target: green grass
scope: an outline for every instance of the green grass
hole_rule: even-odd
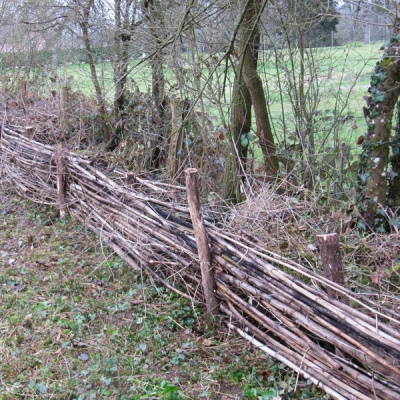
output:
[[[366,129],[362,108],[365,104],[363,98],[367,93],[371,71],[383,53],[380,49],[382,43],[373,43],[369,45],[353,44],[330,48],[311,49],[312,57],[306,60],[306,91],[311,91],[318,81],[318,99],[314,121],[318,144],[332,143],[332,125],[338,115],[353,115],[359,129],[353,130],[349,122],[337,128],[335,135],[339,135],[342,142],[353,145],[357,139]],[[199,88],[204,90],[202,94],[205,109],[222,123],[220,111],[225,114],[225,123],[229,123],[228,113],[234,72],[230,68],[225,75],[225,62],[218,68],[210,80],[210,69],[206,67],[207,61],[199,61],[198,70],[194,69],[189,55],[180,55],[180,68],[178,72],[171,59],[167,57],[164,70],[166,79],[166,92],[169,97],[187,97],[196,99]],[[263,80],[276,136],[279,141],[292,142],[297,140],[294,135],[293,114],[292,105],[289,97],[288,76],[284,69],[290,67],[288,50],[278,51],[279,66],[277,70],[275,54],[271,49],[260,53],[259,72]],[[93,97],[94,91],[88,64],[79,65],[67,65],[59,68],[60,82],[68,81],[74,90],[79,90]],[[151,70],[148,62],[142,63],[137,59],[129,66],[132,71],[129,76],[142,93],[147,93],[151,84]],[[110,102],[114,94],[112,63],[97,64],[98,74],[105,95]],[[299,66],[299,55],[294,51],[295,76],[298,80]],[[177,73],[181,74],[183,81],[177,89]],[[216,105],[215,97],[217,93],[223,94]],[[312,65],[313,74],[307,73],[308,64]],[[283,133],[283,122],[287,131]],[[283,121],[282,109],[286,117]]]

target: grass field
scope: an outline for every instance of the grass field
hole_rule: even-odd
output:
[[[321,145],[317,152],[323,151],[324,146],[331,145],[335,133],[335,140],[353,146],[358,138],[366,129],[362,108],[365,104],[363,98],[367,93],[371,72],[382,55],[381,42],[368,45],[356,43],[337,47],[307,50],[310,57],[306,59],[305,92],[310,94],[307,101],[311,103],[316,99],[314,106],[309,105],[308,109],[314,113],[316,143]],[[233,73],[231,68],[225,74],[225,61],[216,69],[211,78],[206,56],[194,67],[188,55],[181,55],[178,64],[167,55],[165,63],[166,91],[168,97],[186,97],[198,102],[195,108],[204,107],[205,111],[216,117],[219,124],[229,123],[229,112],[231,91],[233,82]],[[290,67],[288,50],[275,52],[270,50],[260,53],[259,72],[263,80],[277,142],[294,143],[297,139],[294,132],[293,105],[290,101],[289,79],[299,81],[299,55],[294,51],[293,62],[296,70],[292,74]],[[95,95],[88,64],[61,66],[59,70],[60,82],[68,81],[74,90],[79,90],[88,95]],[[132,91],[133,85],[144,93],[149,92],[151,87],[151,70],[148,62],[137,60],[130,65],[129,84]],[[96,65],[105,97],[112,103],[114,92],[113,72],[111,62]],[[345,123],[332,129],[337,118],[354,117],[354,123]],[[181,77],[178,86],[178,73]]]
[[[354,106],[361,96],[361,100],[369,84],[370,75],[374,65],[382,57],[381,43],[373,43],[369,45],[357,43],[330,48],[312,49],[315,65],[322,90],[335,93],[339,89],[344,95],[357,82],[356,86],[350,95]],[[277,80],[277,71],[274,51],[260,52],[259,70],[268,91],[272,113],[280,110],[279,86]],[[94,89],[90,76],[89,65],[84,63],[72,65],[60,66],[58,72],[60,77],[65,80],[70,78],[73,89],[82,91],[89,95],[94,95]],[[148,62],[133,61],[129,67],[131,71],[129,77],[135,81],[142,92],[146,92],[151,85],[151,71]],[[98,74],[106,95],[110,100],[113,96],[113,72],[111,63],[97,64]],[[171,87],[175,87],[177,83],[172,60],[166,56],[165,69],[167,93],[171,92]],[[190,60],[187,56],[182,56],[180,60],[182,64],[180,72],[186,75],[190,72],[194,72]],[[203,75],[200,81],[200,86],[202,89],[209,77],[209,70],[200,64]],[[228,72],[226,91],[225,95],[229,98],[233,76],[231,68]],[[224,79],[225,63],[222,63],[215,73],[215,80]],[[324,107],[332,105],[325,95],[322,99]],[[283,51],[277,55],[280,59],[288,57],[288,51]],[[326,79],[329,69],[331,69],[332,78]],[[283,93],[285,106],[288,100],[287,94]],[[221,86],[224,82],[218,82]],[[281,68],[280,74],[284,73]]]

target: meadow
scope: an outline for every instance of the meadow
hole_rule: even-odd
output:
[[[353,152],[357,152],[356,144],[357,138],[367,130],[362,108],[365,104],[363,97],[367,95],[371,73],[376,63],[382,56],[381,43],[364,44],[354,43],[330,48],[306,49],[304,83],[306,108],[311,114],[317,154],[323,153],[327,146],[347,145],[351,147]],[[195,109],[201,109],[213,117],[213,130],[230,124],[229,113],[234,73],[231,64],[224,61],[217,67],[210,64],[208,56],[203,54],[194,64],[190,55],[180,54],[178,59],[166,54],[164,70],[166,83],[166,95],[170,98],[190,98]],[[298,51],[293,51],[291,55],[287,50],[268,50],[260,53],[259,66],[259,73],[264,83],[271,120],[277,143],[286,146],[298,142],[294,117],[294,110],[301,80]],[[88,63],[58,66],[59,85],[67,83],[76,91],[80,91],[89,96],[95,96]],[[129,67],[128,88],[132,94],[136,91],[151,94],[151,69],[148,60],[133,60]],[[111,62],[97,64],[97,70],[105,98],[111,105],[114,94],[113,69]]]

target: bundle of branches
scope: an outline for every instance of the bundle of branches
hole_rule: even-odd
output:
[[[225,321],[229,328],[242,336],[259,348],[309,379],[336,399],[400,399],[400,348],[399,315],[330,282],[304,267],[258,246],[251,238],[243,234],[239,237],[218,227],[214,222],[206,219],[221,311],[229,317]],[[120,180],[111,179],[89,159],[67,152],[55,156],[50,148],[26,138],[17,129],[3,126],[1,140],[2,179],[8,179],[20,193],[36,201],[56,203],[60,191],[58,159],[63,158],[65,162],[66,194],[69,212],[101,237],[115,252],[135,269],[141,269],[181,295],[196,301],[204,301],[196,246],[188,208],[183,201],[177,202],[177,197],[182,196],[183,188],[163,183],[146,181],[120,171],[113,171]],[[329,286],[359,305],[358,310],[331,298],[321,289]]]

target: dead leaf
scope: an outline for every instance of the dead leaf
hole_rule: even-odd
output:
[[[271,375],[271,371],[267,370],[260,370],[258,373],[259,376],[262,376],[265,381],[267,381]]]
[[[319,249],[315,246],[316,245],[310,244],[308,246],[307,244],[307,249],[313,252]]]
[[[214,134],[215,139],[220,140],[224,140],[224,134],[221,130],[217,130]]]
[[[137,299],[133,299],[128,302],[133,305],[138,305],[144,303],[144,300]]]
[[[380,285],[382,279],[389,277],[389,276],[386,270],[378,270],[374,272],[373,272],[371,276],[372,282],[377,285]]]

